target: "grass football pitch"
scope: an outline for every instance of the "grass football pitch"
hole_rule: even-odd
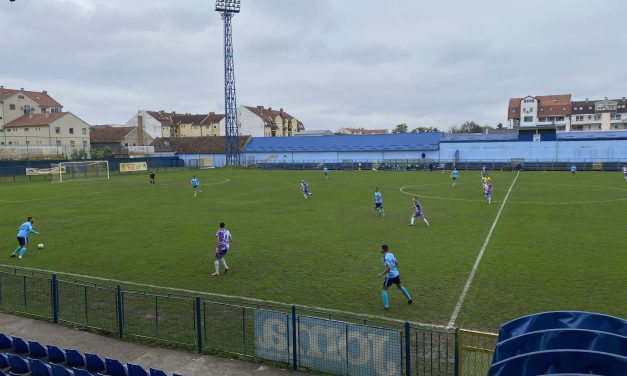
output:
[[[320,307],[433,324],[447,325],[482,247],[485,251],[455,323],[465,328],[495,331],[506,320],[540,311],[570,309],[592,311],[627,317],[627,258],[625,240],[627,224],[627,183],[619,173],[581,172],[574,177],[566,172],[522,172],[516,180],[513,172],[491,172],[495,188],[491,205],[485,204],[478,171],[461,171],[457,187],[451,188],[450,172],[331,171],[329,180],[324,180],[321,171],[270,171],[217,169],[158,172],[156,186],[149,185],[145,175],[121,176],[113,172],[110,180],[73,180],[62,184],[43,182],[0,183],[0,234],[6,258],[0,264],[74,273],[140,283]],[[383,312],[380,298],[382,266],[378,247],[385,242],[398,259],[402,281],[414,298],[414,305],[408,305],[394,286],[390,290],[391,311]],[[216,278],[209,276],[213,271],[214,234],[222,220],[235,237],[227,258],[231,272]],[[31,245],[23,261],[8,256],[16,246],[16,230],[29,214],[37,218],[34,226],[42,235],[31,235]],[[412,209],[411,194],[419,195],[431,227],[427,228],[419,219],[414,227],[407,226]],[[385,217],[379,217],[373,207],[375,185],[383,194]],[[200,178],[202,193],[195,198],[189,181],[194,173]],[[299,186],[300,179],[308,180],[313,195],[305,201]],[[496,216],[510,187],[511,191],[497,221]],[[36,250],[36,243],[45,243],[45,250]],[[484,249],[490,228],[494,228]]]

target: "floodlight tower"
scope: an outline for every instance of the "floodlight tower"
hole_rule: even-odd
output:
[[[240,164],[240,155],[238,138],[239,134],[239,125],[237,119],[237,107],[235,83],[234,58],[233,53],[232,30],[231,20],[234,15],[240,12],[240,0],[217,0],[215,10],[221,14],[224,25],[224,56],[225,78],[225,135],[226,143],[225,148],[226,160],[226,164],[230,166]]]

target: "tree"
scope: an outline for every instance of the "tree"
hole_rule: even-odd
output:
[[[83,149],[76,149],[71,152],[71,158],[72,160],[76,160],[87,159],[87,151]]]
[[[397,134],[406,133],[408,132],[408,128],[407,124],[403,123],[401,124],[396,125],[396,127],[392,130],[391,134]]]
[[[502,129],[503,128],[503,124],[502,123],[498,123],[497,125],[497,129]]]
[[[102,157],[103,159],[107,159],[111,158],[112,154],[112,150],[109,146],[105,146],[102,152]]]
[[[460,126],[458,126],[454,125],[451,129],[451,133],[482,133],[484,129],[484,127],[480,126],[480,125],[473,121],[466,121]]]
[[[419,126],[415,128],[409,133],[416,133],[435,132],[440,132],[438,128],[436,127],[427,127]]]

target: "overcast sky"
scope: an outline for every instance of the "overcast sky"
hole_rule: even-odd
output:
[[[398,123],[446,128],[469,120],[491,125],[507,121],[507,98],[514,96],[571,93],[575,99],[627,96],[627,0],[477,0],[473,1],[365,0],[242,0],[242,12],[233,19],[238,104],[281,107],[303,121],[308,129],[336,129],[340,127],[391,128]],[[91,124],[123,124],[141,109],[199,113],[224,112],[222,23],[210,0],[0,0],[0,86],[47,91],[70,111]]]

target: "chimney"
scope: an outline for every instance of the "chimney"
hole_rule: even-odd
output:
[[[584,99],[586,100],[586,103],[589,102],[589,98]]]
[[[271,111],[272,111],[272,107],[269,107],[268,110]]]
[[[32,118],[33,116],[32,112],[30,110],[28,113],[28,118]]]
[[[280,108],[280,112],[283,113],[283,108]]]
[[[215,112],[209,112],[210,117],[211,116],[214,116],[215,114]]]
[[[608,98],[609,97],[604,97],[604,101],[605,99],[607,102]]]
[[[138,120],[136,132],[137,141],[137,145],[143,145],[143,118],[142,116],[138,116],[137,119]]]
[[[47,95],[47,91],[45,90],[42,91],[43,94]]]
[[[49,112],[45,112],[44,115],[46,119],[49,117]]]
[[[20,88],[20,90],[23,94],[24,91],[24,88]]]

